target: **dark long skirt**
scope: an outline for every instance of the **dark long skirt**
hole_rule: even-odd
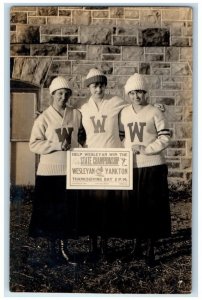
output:
[[[142,168],[135,168],[133,172],[133,182],[134,186],[133,191],[129,192],[130,196],[131,208],[131,217],[134,237],[145,238],[160,238],[169,237],[171,234],[171,221],[168,190],[167,175],[168,171],[166,165],[161,165],[157,166]]]
[[[80,226],[80,231],[85,235],[99,235],[103,237],[128,237],[130,228],[128,216],[129,208],[129,200],[128,193],[121,190],[81,190],[80,193],[80,198],[83,199],[80,203],[80,206],[82,213],[79,218]]]
[[[66,176],[37,176],[36,180],[35,193],[33,204],[32,214],[29,229],[29,235],[32,237],[63,238],[76,238],[78,235],[78,200],[76,191],[66,190]]]

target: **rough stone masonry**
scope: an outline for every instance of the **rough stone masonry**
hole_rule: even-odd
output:
[[[172,145],[165,151],[169,168],[169,184],[177,185],[181,188],[191,184],[192,172],[191,164],[192,160],[192,8],[188,6],[179,7],[165,6],[160,7],[134,6],[115,7],[97,6],[76,7],[68,6],[13,6],[10,12],[10,35],[11,79],[27,82],[39,86],[41,90],[40,109],[44,110],[49,102],[48,85],[54,76],[62,75],[72,82],[74,91],[72,100],[74,105],[88,97],[88,92],[84,86],[84,79],[90,68],[98,66],[107,74],[109,81],[107,94],[115,94],[124,97],[123,87],[128,77],[136,71],[146,76],[150,84],[150,103],[163,103],[166,107],[166,115],[169,121],[169,125],[172,130]]]

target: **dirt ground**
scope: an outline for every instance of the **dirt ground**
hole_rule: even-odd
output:
[[[172,222],[172,235],[169,239],[159,240],[156,246],[156,265],[150,268],[145,262],[144,257],[136,259],[131,253],[133,246],[133,241],[129,240],[114,239],[110,239],[108,243],[108,251],[107,255],[98,257],[96,261],[90,261],[87,259],[88,255],[89,243],[88,236],[78,240],[70,240],[70,249],[77,259],[77,263],[70,264],[66,263],[62,263],[57,265],[51,265],[47,263],[47,256],[48,246],[45,239],[34,239],[27,237],[27,230],[30,218],[31,210],[31,200],[23,200],[11,201],[10,210],[10,292],[55,293],[83,293],[118,294],[190,294],[192,289],[191,274],[192,261],[191,252],[191,215],[192,207],[190,195],[182,195],[172,196],[171,202]]]

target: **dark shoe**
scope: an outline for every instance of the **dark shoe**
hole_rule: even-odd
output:
[[[105,256],[107,253],[107,248],[108,250],[107,243],[107,238],[101,238],[100,248],[101,254],[101,256]]]
[[[146,259],[145,257],[146,262],[149,267],[154,267],[155,265],[155,259],[154,244],[154,240],[152,239],[148,239],[147,242]]]
[[[141,241],[138,237],[135,242],[135,244],[134,249],[133,249],[131,254],[135,257],[138,258],[142,257],[143,253],[142,244],[141,246]]]

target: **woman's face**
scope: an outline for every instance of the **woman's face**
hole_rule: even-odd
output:
[[[146,92],[142,90],[132,90],[134,91],[130,91],[128,95],[130,100],[132,104],[137,105],[143,105],[147,104],[147,101],[145,96]]]
[[[93,83],[89,85],[90,92],[93,98],[97,100],[101,100],[104,97],[106,86],[104,83]]]
[[[53,98],[53,107],[58,110],[63,109],[67,108],[66,107],[66,105],[70,96],[71,96],[71,92],[70,90],[65,88],[62,88],[57,90],[52,94]]]

